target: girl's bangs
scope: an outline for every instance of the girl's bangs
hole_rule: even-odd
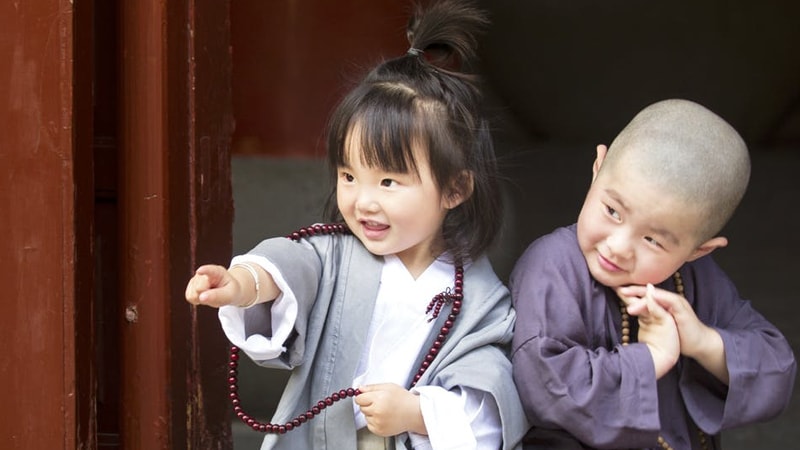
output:
[[[399,95],[382,91],[380,95],[365,98],[359,109],[353,114],[344,139],[338,151],[340,161],[346,165],[351,157],[357,155],[365,166],[376,167],[388,172],[406,173],[416,170],[413,142],[420,134],[418,114],[414,107],[414,101],[406,95]]]

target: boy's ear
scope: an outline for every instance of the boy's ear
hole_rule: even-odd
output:
[[[592,181],[594,181],[598,174],[607,153],[607,146],[601,144],[596,147],[596,158],[593,164],[592,170],[593,174]]]
[[[465,201],[472,195],[474,187],[474,178],[472,172],[464,169],[459,175],[451,184],[448,188],[443,198],[444,206],[447,209],[452,209],[458,206]]]
[[[719,236],[720,237],[715,237],[703,243],[694,250],[687,260],[687,262],[696,260],[701,257],[709,254],[716,249],[726,247],[728,243],[727,238]]]

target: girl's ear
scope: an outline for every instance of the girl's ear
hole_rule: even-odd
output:
[[[715,237],[703,243],[694,250],[687,259],[687,262],[696,260],[701,257],[709,254],[713,251],[718,248],[722,248],[727,246],[728,242],[727,238],[719,236],[720,237]]]
[[[468,199],[472,195],[474,187],[474,178],[472,172],[467,170],[464,170],[455,178],[447,188],[445,193],[443,196],[443,204],[446,209],[452,209],[458,206]]]

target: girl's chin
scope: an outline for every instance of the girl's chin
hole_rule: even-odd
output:
[[[391,254],[395,253],[386,247],[386,246],[376,242],[365,239],[362,236],[361,240],[364,245],[369,252],[377,256],[385,256]]]

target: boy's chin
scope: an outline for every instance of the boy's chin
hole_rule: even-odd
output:
[[[590,263],[589,270],[592,277],[596,282],[612,289],[623,286],[632,284],[629,280],[620,276],[615,276],[600,268],[594,267]]]

